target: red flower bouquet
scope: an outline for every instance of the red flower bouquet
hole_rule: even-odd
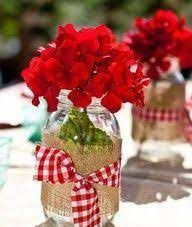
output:
[[[48,111],[58,110],[51,115],[43,131],[42,140],[42,145],[36,148],[36,172],[34,179],[42,181],[42,188],[41,199],[44,211],[48,217],[65,221],[76,226],[99,226],[117,212],[119,208],[119,189],[121,153],[121,138],[118,123],[113,113],[120,109],[122,103],[130,102],[139,106],[143,106],[144,99],[143,88],[150,80],[143,75],[142,64],[135,60],[134,53],[127,44],[116,42],[115,37],[109,28],[103,25],[93,28],[83,28],[77,32],[72,25],[68,25],[59,27],[56,39],[45,48],[38,48],[39,56],[32,59],[28,67],[22,71],[22,75],[28,86],[34,94],[33,104],[38,105],[40,97],[44,97],[48,104]]]
[[[185,27],[185,21],[184,17],[180,18],[173,12],[168,10],[158,10],[153,17],[149,19],[141,18],[137,18],[135,21],[135,28],[130,32],[123,35],[123,41],[129,45],[135,52],[137,58],[141,60],[141,62],[145,64],[146,68],[146,73],[150,78],[155,79],[160,79],[161,75],[169,70],[171,63],[171,59],[175,57],[179,59],[182,68],[191,66],[192,62],[189,57],[191,55],[191,51],[188,49],[191,49],[192,31],[188,28]]]
[[[176,44],[175,55],[179,58],[180,64],[181,69],[190,68],[192,67],[192,30],[188,27],[187,27],[180,30],[175,33]]]
[[[22,75],[28,86],[34,94],[33,102],[34,106],[39,104],[39,97],[44,97],[48,104],[48,111],[55,111],[57,107],[57,97],[61,89],[65,89],[70,91],[68,97],[76,107],[86,108],[92,102],[92,98],[96,97],[101,99],[101,104],[112,112],[116,112],[121,108],[121,104],[125,102],[130,102],[143,107],[143,86],[148,85],[148,79],[143,76],[142,69],[142,65],[135,60],[133,51],[124,43],[116,43],[114,34],[105,25],[101,25],[94,28],[83,28],[78,31],[74,29],[73,25],[69,24],[65,26],[59,26],[57,36],[55,40],[45,48],[38,48],[39,56],[32,59],[27,68],[23,70]]]

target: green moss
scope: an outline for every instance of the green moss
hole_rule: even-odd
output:
[[[86,112],[79,111],[78,109],[74,108],[72,108],[68,114],[67,120],[62,124],[59,134],[59,138],[68,142],[69,141],[73,141],[74,143],[78,143],[82,145],[97,145],[101,146],[113,144],[109,136],[105,132],[100,129],[95,127],[89,118]]]

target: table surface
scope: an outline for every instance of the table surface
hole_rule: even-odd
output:
[[[178,185],[178,187],[173,184],[158,182],[148,179],[138,179],[133,177],[127,178],[128,196],[136,200],[131,202],[120,202],[120,211],[116,216],[114,222],[116,227],[172,227],[191,227],[192,194],[190,196],[191,189],[187,187],[187,188]],[[46,221],[43,214],[40,202],[40,183],[32,181],[32,177],[33,171],[32,167],[22,167],[18,168],[14,167],[9,169],[8,174],[8,180],[0,193],[0,226],[5,227],[32,227],[37,226]],[[158,199],[161,200],[161,195],[159,191],[170,194],[175,193],[175,199],[168,196],[165,202],[157,202]],[[155,202],[146,203],[146,201],[150,201],[154,194],[154,191],[157,196],[157,198]],[[52,227],[54,226],[49,222],[40,226],[48,227]],[[139,205],[134,202],[139,201]],[[141,204],[142,201],[147,204]]]
[[[120,210],[115,217],[114,221],[115,227],[191,227],[192,225],[191,217],[192,203],[191,186],[178,184],[175,181],[169,182],[146,178],[139,178],[135,176],[129,176],[124,182],[125,189],[121,190],[124,195],[124,202],[120,201]],[[50,220],[46,222],[40,202],[40,183],[32,181],[34,159],[32,153],[33,149],[33,145],[26,142],[24,137],[25,133],[24,129],[13,129],[9,130],[0,130],[0,135],[7,135],[14,136],[13,150],[11,156],[11,165],[8,171],[8,179],[5,185],[0,191],[0,227],[33,227],[37,226],[50,227],[54,226]],[[129,106],[126,106],[117,116],[120,123],[122,137],[127,139],[130,134],[131,125],[130,124],[130,113]],[[135,146],[131,140],[124,139],[123,146],[123,165],[125,165],[127,159],[135,155]],[[192,149],[187,145],[183,151],[183,155],[187,157],[184,165],[188,168],[192,167]],[[2,96],[0,91],[0,103]]]

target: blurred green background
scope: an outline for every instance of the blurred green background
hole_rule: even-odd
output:
[[[192,23],[192,0],[82,0],[54,0],[0,0],[0,87],[6,84],[13,83],[21,79],[19,75],[22,68],[26,65],[28,61],[35,52],[34,51],[37,47],[43,45],[53,37],[56,32],[56,28],[58,24],[73,23],[78,26],[87,25],[96,25],[100,23],[104,23],[110,27],[119,35],[130,28],[134,18],[138,16],[149,16],[153,14],[155,10],[160,8],[167,9],[171,9],[178,13],[186,16],[188,23]]]

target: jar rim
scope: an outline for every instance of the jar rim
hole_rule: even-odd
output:
[[[61,89],[61,90],[58,97],[58,104],[57,108],[60,109],[66,108],[70,108],[74,106],[71,100],[67,97],[70,92],[70,90]],[[93,111],[97,112],[102,112],[106,110],[108,111],[105,107],[101,105],[101,99],[99,98],[93,97],[92,100],[91,104],[89,104],[86,108],[87,111],[95,110]],[[84,108],[80,108],[78,109],[82,109]]]

